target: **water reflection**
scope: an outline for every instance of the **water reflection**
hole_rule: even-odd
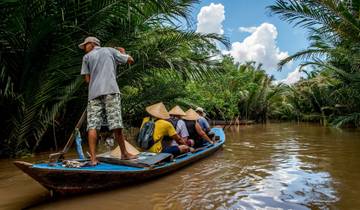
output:
[[[314,155],[301,154],[311,149],[309,143],[304,142],[301,136],[290,129],[285,128],[280,131],[282,139],[277,139],[272,136],[279,136],[277,129],[270,129],[262,128],[261,137],[252,138],[255,133],[250,132],[253,128],[232,128],[228,130],[228,141],[221,156],[214,161],[199,165],[198,169],[182,177],[183,183],[168,195],[157,194],[153,204],[158,203],[168,204],[161,207],[170,209],[180,206],[186,209],[249,209],[268,208],[293,209],[326,208],[333,205],[338,199],[331,176],[327,171],[317,171],[317,160]],[[163,202],[159,202],[158,197],[166,198]]]
[[[226,130],[227,136],[227,142],[223,149],[212,156],[191,166],[165,177],[139,185],[101,193],[51,201],[45,190],[8,164],[0,172],[0,209],[16,209],[31,205],[36,202],[42,201],[32,206],[32,209],[100,209],[104,208],[109,209],[117,208],[124,209],[326,209],[330,208],[349,209],[359,206],[360,186],[358,179],[360,172],[360,132],[342,131],[312,125],[274,124],[272,125],[257,125],[242,127],[233,127]],[[24,188],[26,182],[31,184]]]

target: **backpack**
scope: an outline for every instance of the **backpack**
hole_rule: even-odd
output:
[[[151,121],[146,122],[140,130],[138,137],[136,142],[139,147],[145,150],[147,150],[152,146],[154,145],[153,132],[154,134],[155,123],[153,120],[149,120]]]

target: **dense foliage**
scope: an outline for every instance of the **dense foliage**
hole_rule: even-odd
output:
[[[308,78],[299,82],[292,87],[289,87],[286,96],[283,101],[283,109],[278,111],[278,116],[287,119],[307,120],[318,121],[325,125],[330,124],[337,126],[347,126],[360,127],[360,12],[360,2],[355,0],[278,0],[275,5],[270,6],[272,13],[277,14],[283,19],[298,26],[308,29],[310,44],[309,48],[294,54],[280,62],[280,67],[288,62],[292,60],[301,59],[304,61],[302,67],[311,66],[316,69],[308,74]]]
[[[232,58],[225,56],[222,63],[225,73],[213,79],[201,82],[194,81],[187,83],[187,97],[183,100],[190,105],[195,104],[201,106],[207,110],[209,115],[212,119],[219,119],[230,120],[236,118],[240,120],[254,120],[257,122],[265,122],[271,114],[272,107],[275,105],[277,97],[282,89],[282,85],[273,85],[273,78],[265,73],[267,72],[260,65],[256,66],[255,63],[250,62],[250,63],[239,65],[234,63]]]
[[[93,35],[99,38],[104,46],[122,46],[133,56],[136,62],[133,66],[123,65],[118,70],[118,81],[122,94],[123,117],[128,126],[136,126],[144,115],[144,107],[155,102],[164,101],[170,109],[175,104],[179,104],[185,108],[203,106],[211,119],[226,119],[253,120],[257,122],[265,122],[269,119],[305,121],[314,121],[327,125],[360,127],[360,22],[359,18],[360,2],[352,0],[278,0],[274,5],[269,7],[273,14],[277,14],[283,19],[309,30],[310,47],[285,59],[280,63],[280,67],[292,60],[300,59],[304,61],[302,67],[312,66],[313,70],[305,73],[309,76],[293,85],[275,84],[273,79],[261,66],[251,62],[243,64],[234,64],[233,59],[226,56],[221,59],[217,45],[221,43],[228,47],[227,39],[215,34],[202,34],[194,32],[189,14],[192,6],[197,0],[58,0],[51,1],[40,0],[9,0],[0,2],[0,117],[0,156],[19,155],[37,150],[42,147],[47,148],[61,146],[72,131],[74,125],[86,106],[87,100],[87,87],[79,73],[83,53],[77,46],[86,36]]]
[[[125,94],[134,91],[146,90],[146,78],[152,77],[157,74],[166,77],[176,76],[182,79],[199,79],[209,77],[221,72],[220,62],[210,58],[218,53],[214,45],[214,40],[227,44],[226,40],[215,34],[199,34],[181,24],[190,20],[189,11],[196,0],[64,0],[47,1],[43,0],[31,0],[27,1],[14,0],[0,2],[0,46],[1,50],[0,57],[1,62],[0,71],[0,114],[1,118],[0,145],[0,155],[20,154],[24,152],[33,152],[39,147],[43,139],[54,139],[56,135],[63,143],[86,106],[87,88],[79,74],[83,53],[77,46],[86,36],[93,35],[99,38],[104,46],[123,46],[134,58],[137,62],[131,66],[124,65],[119,70],[119,84]],[[135,113],[137,106],[130,105],[136,103],[137,98],[124,98],[131,100],[124,103],[126,113]],[[142,107],[163,98],[160,94],[138,105]],[[48,140],[45,145],[58,145]]]

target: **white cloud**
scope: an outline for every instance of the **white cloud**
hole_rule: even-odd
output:
[[[297,82],[301,79],[302,75],[300,69],[300,67],[297,67],[296,69],[288,74],[287,78],[279,81],[279,83],[285,83],[285,84],[289,85],[293,84]]]
[[[277,45],[276,41],[278,34],[276,27],[272,24],[268,23],[264,23],[257,27],[242,28],[243,31],[251,32],[251,34],[242,41],[244,42],[236,42],[232,43],[231,50],[226,53],[229,54],[233,57],[235,62],[243,63],[249,61],[255,61],[263,64],[264,69],[269,70],[273,70],[277,68],[277,65],[280,60],[285,58],[288,56],[288,52],[282,52]]]
[[[256,31],[257,27],[239,27],[239,31],[242,32],[252,33]]]
[[[212,33],[223,34],[224,32],[222,23],[225,19],[225,13],[224,6],[221,4],[216,4],[212,3],[208,6],[206,6],[202,7],[197,17],[197,22],[198,20],[197,26],[197,30],[195,31],[202,33]]]

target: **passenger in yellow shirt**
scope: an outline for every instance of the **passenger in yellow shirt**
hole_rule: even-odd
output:
[[[180,137],[176,132],[176,131],[172,124],[166,120],[170,118],[168,111],[162,102],[146,107],[146,111],[150,114],[151,118],[155,121],[155,125],[153,135],[154,145],[150,147],[149,152],[160,153],[160,152],[165,153],[170,153],[176,156],[190,151],[190,148],[186,144]],[[150,117],[145,117],[141,127],[150,120]],[[170,144],[173,138],[178,144],[173,146]]]

